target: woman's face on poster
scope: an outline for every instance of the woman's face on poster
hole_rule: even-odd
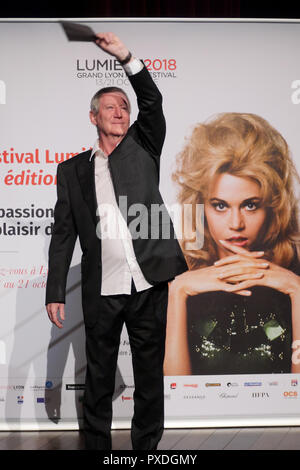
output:
[[[227,256],[232,253],[226,250],[219,240],[224,240],[234,245],[250,250],[260,239],[266,223],[266,209],[263,205],[261,195],[260,185],[250,178],[238,177],[225,173],[217,176],[211,186],[205,205],[205,210],[206,222],[211,236],[217,245],[218,253],[220,258]]]

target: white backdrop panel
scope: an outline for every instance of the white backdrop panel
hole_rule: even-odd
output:
[[[93,145],[96,135],[88,117],[90,97],[101,87],[113,85],[125,87],[133,103],[133,119],[137,111],[132,91],[120,66],[93,44],[68,42],[58,21],[0,21],[0,186],[1,196],[0,219],[0,306],[1,323],[0,346],[0,429],[76,428],[81,417],[81,404],[85,372],[84,332],[81,308],[80,279],[80,248],[76,246],[69,275],[65,325],[62,331],[54,328],[48,320],[44,306],[47,257],[56,192],[55,179],[57,163]],[[289,144],[298,169],[300,165],[299,117],[300,113],[300,83],[299,56],[300,22],[216,21],[93,20],[84,22],[96,31],[111,30],[120,36],[135,55],[144,60],[163,95],[167,129],[167,135],[162,157],[161,190],[166,204],[176,203],[176,190],[171,179],[176,156],[194,125],[217,113],[226,111],[249,112],[261,115],[283,134]],[[214,426],[300,423],[298,377],[290,374],[271,376],[165,377],[166,426]],[[129,427],[133,405],[133,384],[128,337],[123,330],[119,356],[116,390],[114,398],[114,427]]]

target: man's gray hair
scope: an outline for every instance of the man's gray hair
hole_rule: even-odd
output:
[[[94,95],[91,100],[90,106],[91,112],[95,115],[97,115],[99,111],[99,101],[101,97],[105,94],[112,93],[122,93],[126,99],[126,101],[128,105],[129,112],[131,112],[131,108],[130,101],[125,91],[122,89],[118,87],[104,87],[97,91]]]

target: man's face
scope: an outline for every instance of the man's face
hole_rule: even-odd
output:
[[[96,116],[90,111],[90,118],[92,123],[97,127],[100,138],[102,135],[108,137],[123,137],[126,133],[129,127],[130,118],[129,109],[129,104],[124,94],[120,92],[113,92],[102,95],[99,100],[99,110]]]

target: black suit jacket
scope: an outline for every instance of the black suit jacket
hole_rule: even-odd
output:
[[[133,245],[136,257],[142,271],[148,282],[154,285],[160,282],[169,280],[187,269],[183,255],[174,234],[174,229],[159,191],[159,160],[165,136],[165,122],[162,110],[162,97],[145,66],[140,72],[129,77],[137,98],[139,111],[137,119],[130,127],[126,135],[109,157],[109,166],[117,201],[120,196],[125,196],[128,210],[127,223],[133,237]],[[93,324],[96,319],[99,308],[98,301],[101,290],[101,241],[96,232],[98,221],[94,173],[94,160],[90,159],[91,151],[86,151],[58,165],[57,172],[57,202],[55,207],[53,232],[49,249],[49,264],[46,294],[46,303],[57,302],[64,303],[67,276],[77,236],[79,236],[82,253],[81,269],[82,273],[82,297],[85,320],[88,324]],[[135,235],[139,230],[139,222],[145,227],[145,216],[149,228],[148,237],[141,238]],[[164,214],[158,221],[158,212]],[[143,210],[135,213],[134,207]],[[165,236],[170,227],[170,237]]]

